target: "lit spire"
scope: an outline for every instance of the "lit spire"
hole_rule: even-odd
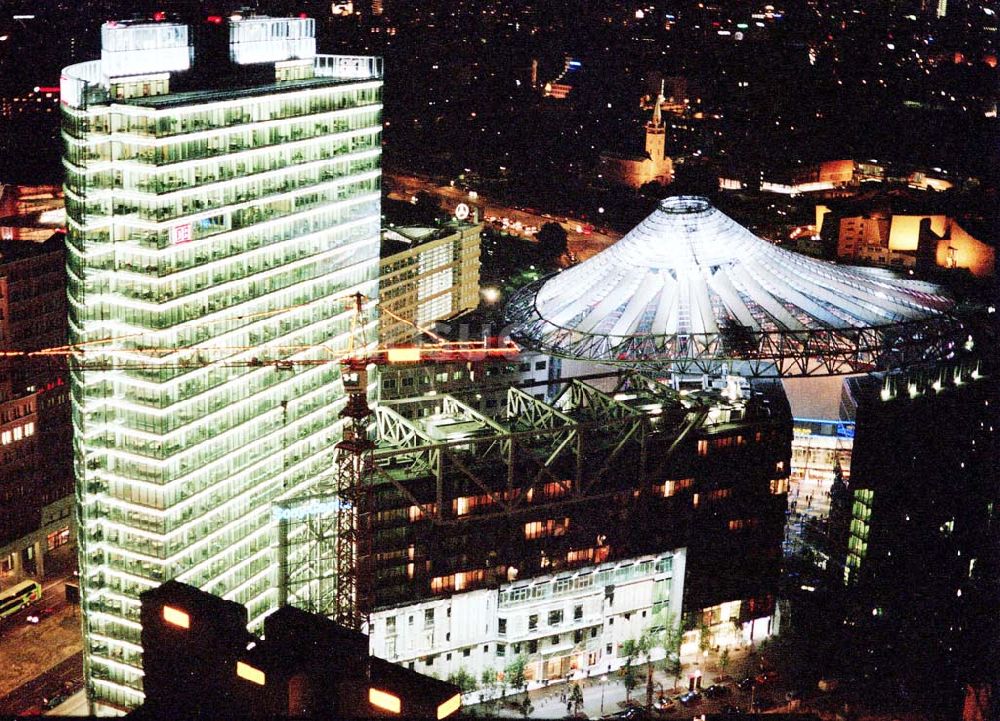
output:
[[[661,108],[662,103],[665,101],[664,90],[664,80],[661,78],[661,87],[658,95],[655,101],[652,120],[652,125],[658,127],[662,125]]]

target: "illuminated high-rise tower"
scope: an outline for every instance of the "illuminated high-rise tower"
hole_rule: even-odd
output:
[[[129,708],[141,702],[142,676],[138,594],[172,578],[246,605],[254,628],[275,605],[277,573],[272,500],[307,493],[330,468],[344,399],[337,363],[318,362],[347,347],[352,308],[339,299],[358,291],[373,299],[377,292],[380,196],[381,62],[378,58],[317,55],[311,18],[213,17],[196,26],[159,19],[144,22],[108,22],[102,28],[102,59],[67,67],[62,76],[71,342],[86,345],[86,359],[73,362],[72,387],[86,677],[90,700]],[[375,340],[374,317],[365,337]]]

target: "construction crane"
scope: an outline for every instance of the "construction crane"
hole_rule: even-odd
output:
[[[292,498],[277,502],[279,525],[279,598],[283,604],[289,597],[290,578],[289,565],[297,560],[289,558],[289,520],[303,520],[312,525],[301,534],[319,549],[301,555],[316,560],[323,582],[332,577],[333,592],[329,599],[320,588],[317,603],[307,602],[308,610],[323,613],[345,626],[359,631],[365,627],[373,596],[372,529],[374,462],[375,443],[369,436],[369,367],[403,363],[432,362],[436,363],[471,362],[509,357],[521,351],[515,344],[492,341],[450,341],[382,307],[381,312],[414,328],[434,341],[430,344],[371,348],[365,336],[365,302],[372,300],[358,292],[345,299],[352,311],[347,350],[339,351],[326,346],[294,345],[161,347],[143,342],[149,335],[136,333],[32,351],[0,351],[0,361],[43,362],[68,361],[71,367],[83,370],[193,369],[206,366],[241,368],[273,367],[278,371],[292,371],[297,367],[338,362],[347,403],[338,416],[345,421],[341,440],[335,446],[332,483],[317,483],[317,492],[306,498]],[[257,320],[291,309],[285,308],[227,319],[237,321]],[[289,356],[321,348],[325,358],[295,358]],[[125,341],[131,348],[113,347]]]
[[[371,546],[372,483],[375,445],[368,437],[368,421],[372,411],[368,404],[367,368],[369,360],[365,351],[363,295],[359,293],[354,298],[355,305],[347,354],[341,361],[341,378],[348,401],[338,416],[346,420],[341,441],[336,444],[336,472],[335,491],[340,502],[337,514],[335,545],[335,570],[334,620],[349,628],[360,631],[367,625],[367,616],[371,608]],[[357,351],[354,346],[356,339],[361,341]]]

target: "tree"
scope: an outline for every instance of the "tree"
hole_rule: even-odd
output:
[[[708,624],[702,622],[699,627],[700,634],[699,635],[699,649],[703,654],[711,648],[712,642],[712,631]]]
[[[637,642],[638,652],[645,657],[646,667],[646,708],[651,710],[653,703],[654,688],[653,679],[653,665],[651,657],[652,649],[658,645],[656,635],[650,628],[642,633]]]
[[[487,667],[482,672],[480,678],[480,685],[481,691],[479,695],[480,704],[488,702],[488,713],[492,713],[495,709],[496,698],[495,693],[498,684],[497,677],[497,671],[492,667]]]
[[[570,699],[573,704],[574,712],[578,714],[583,703],[583,693],[579,684],[574,684],[571,692]]]
[[[547,222],[541,226],[536,236],[539,254],[544,263],[555,264],[561,256],[567,252],[568,248],[566,231],[561,224],[554,222]]]
[[[514,691],[525,690],[527,686],[527,680],[525,672],[527,664],[527,658],[522,654],[511,661],[505,668],[505,681]]]
[[[719,656],[718,663],[720,671],[725,673],[729,665],[730,661],[730,652],[728,647],[723,649]]]
[[[627,639],[622,644],[621,650],[622,654],[625,658],[624,679],[624,683],[626,691],[626,704],[630,703],[630,696],[631,692],[638,684],[632,665],[634,661],[640,652],[639,642],[635,639]]]
[[[665,652],[664,661],[664,672],[674,677],[676,686],[681,676],[682,668],[680,657],[680,651],[683,638],[683,633],[680,622],[673,613],[667,612],[664,621],[664,627],[659,640]]]
[[[447,677],[447,681],[458,686],[463,694],[468,693],[474,690],[476,686],[476,680],[474,676],[467,671],[464,667],[460,667],[457,672],[453,672]]]

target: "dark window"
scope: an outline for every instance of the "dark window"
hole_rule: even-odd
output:
[[[548,625],[553,626],[557,625],[561,623],[563,619],[563,612],[560,608],[560,610],[553,610],[549,612],[548,619]]]
[[[402,385],[405,387],[410,387],[414,385],[414,379],[411,377],[404,377],[402,380]]]
[[[528,630],[536,630],[538,623],[538,614],[533,614],[529,615],[528,624]]]
[[[579,629],[574,632],[574,643],[581,643],[584,639],[583,629]]]
[[[560,638],[559,634],[551,637],[551,645],[555,646],[559,644]]]
[[[528,653],[531,654],[537,653],[537,640],[530,640],[528,643]]]
[[[590,631],[590,637],[592,638],[596,638],[598,629],[596,628],[598,627],[592,627]]]
[[[471,649],[469,648],[465,648],[467,649],[463,649],[463,657],[469,657],[471,653]]]
[[[574,620],[578,620],[582,619],[583,615],[583,605],[578,605],[574,607]]]
[[[507,620],[504,618],[498,618],[498,634],[502,635],[506,635],[507,627]]]
[[[496,654],[499,658],[505,656],[506,648],[505,644],[497,644],[496,650]]]
[[[539,361],[535,363],[535,370],[545,370],[546,366],[546,361]]]

